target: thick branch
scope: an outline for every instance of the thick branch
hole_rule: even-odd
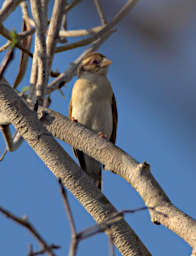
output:
[[[51,110],[47,110],[48,115],[42,120],[47,129],[55,136],[76,148],[81,150],[105,165],[105,169],[112,171],[124,178],[136,189],[144,201],[147,207],[152,207],[157,210],[155,211],[150,210],[151,220],[156,223],[160,223],[184,239],[188,244],[194,248],[196,248],[196,221],[175,207],[168,198],[167,196],[158,183],[152,175],[148,164],[144,163],[140,163],[124,152],[119,148],[108,141],[99,137],[96,133],[87,129],[81,125],[70,121],[62,115]],[[165,216],[169,216],[166,219]]]
[[[11,122],[18,131],[52,172],[57,178],[61,178],[62,182],[73,194],[81,203],[86,210],[91,214],[97,223],[102,222],[117,212],[116,210],[98,188],[97,189],[88,177],[65,152],[61,146],[56,142],[49,132],[45,129],[37,118],[36,113],[31,111],[15,92],[6,83],[0,83],[0,109],[5,115],[9,116]],[[123,255],[132,255],[137,256],[146,255],[150,255],[150,254],[141,242],[137,236],[131,229],[127,223],[122,219],[112,225],[110,232],[114,243]]]

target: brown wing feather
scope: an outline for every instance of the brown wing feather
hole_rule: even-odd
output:
[[[73,147],[73,151],[75,156],[78,160],[80,164],[81,168],[85,170],[85,161],[83,156],[83,152],[74,148]],[[69,106],[69,119],[72,119],[72,99],[70,99]]]
[[[115,97],[113,93],[112,102],[112,107],[113,123],[113,129],[110,139],[111,142],[115,144],[116,138],[117,126],[118,118],[117,107]]]

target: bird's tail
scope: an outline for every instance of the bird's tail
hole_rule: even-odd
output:
[[[93,158],[83,153],[82,151],[78,150],[75,149],[74,152],[78,159],[81,167],[92,180],[95,184],[101,191],[102,187],[102,169],[101,171],[102,166],[101,163],[100,163]]]
[[[100,190],[102,189],[102,175],[101,164],[93,158],[89,156],[84,154],[84,158],[85,166],[83,166],[84,171],[91,177],[93,181]]]

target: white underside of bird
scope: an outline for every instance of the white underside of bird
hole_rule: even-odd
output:
[[[101,132],[105,137],[109,139],[112,133],[113,128],[112,107],[112,100],[113,92],[109,82],[105,76],[97,76],[93,74],[89,75],[89,73],[87,77],[84,75],[79,79],[77,80],[74,86],[72,93],[72,117],[80,123],[93,130],[97,132]],[[85,162],[85,170],[98,186],[101,179],[101,164],[91,157],[83,153],[83,157]],[[98,176],[100,179],[98,180]]]

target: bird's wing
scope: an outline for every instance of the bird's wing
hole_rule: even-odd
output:
[[[73,148],[73,151],[75,156],[78,160],[82,169],[85,169],[85,163],[84,156],[83,152],[77,149]],[[72,99],[71,97],[69,104],[69,119],[72,119]]]
[[[112,102],[112,107],[113,123],[113,128],[112,133],[110,139],[111,142],[115,144],[116,138],[117,125],[118,119],[117,107],[115,97],[113,93]]]

